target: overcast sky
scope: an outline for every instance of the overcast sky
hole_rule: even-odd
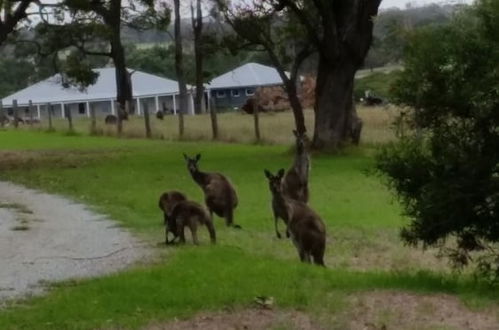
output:
[[[405,8],[405,7],[407,3],[411,3],[415,5],[416,6],[418,6],[431,3],[468,3],[468,4],[473,2],[473,0],[437,0],[433,1],[429,0],[382,0],[380,8],[387,8],[394,7]]]

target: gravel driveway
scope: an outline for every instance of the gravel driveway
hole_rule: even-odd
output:
[[[83,205],[75,203],[65,198],[40,192],[7,182],[0,182],[0,303],[7,298],[17,298],[42,292],[46,281],[58,281],[73,278],[90,277],[104,274],[122,269],[141,259],[148,254],[145,244],[140,242],[127,232],[105,217],[90,211]]]

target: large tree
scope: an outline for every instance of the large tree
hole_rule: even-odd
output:
[[[96,56],[105,56],[111,59],[114,65],[116,74],[117,100],[119,106],[118,113],[118,132],[121,132],[121,120],[127,115],[125,108],[127,103],[132,104],[132,92],[131,77],[126,66],[126,57],[121,35],[122,29],[125,25],[137,29],[153,26],[159,20],[169,20],[169,13],[167,8],[161,13],[156,13],[154,0],[127,1],[123,0],[95,0],[91,1],[77,0],[64,0],[48,7],[53,11],[46,15],[41,15],[45,19],[38,29],[43,42],[42,48],[47,48],[49,52],[66,51],[71,47],[77,50],[65,62],[70,69],[66,72],[70,78],[87,85],[93,82],[96,77],[91,71],[89,66],[82,66],[82,58],[89,55]]]
[[[314,44],[318,54],[317,80],[316,84],[315,125],[313,143],[315,148],[331,147],[336,148],[340,147],[350,136],[352,128],[356,121],[356,115],[352,101],[354,78],[356,71],[362,66],[372,41],[373,18],[377,13],[381,0],[339,0],[335,1],[325,0],[304,1],[292,0],[278,0],[276,5],[289,10],[297,19],[307,32],[309,40]]]
[[[234,53],[244,49],[251,49],[255,51],[262,51],[266,53],[279,74],[283,82],[284,89],[287,94],[294,117],[297,131],[304,134],[306,130],[302,105],[299,99],[297,85],[298,71],[302,63],[312,52],[311,44],[307,42],[295,41],[305,39],[304,33],[296,28],[296,23],[291,15],[283,15],[266,1],[249,0],[239,2],[237,6],[230,7],[225,0],[216,0],[226,21],[237,34],[228,34],[224,39],[224,45]],[[291,68],[291,73],[286,69]]]
[[[499,56],[499,2],[492,0],[479,0],[476,5],[456,16],[449,25],[425,28],[414,34],[408,47],[405,59],[405,69],[394,86],[396,102],[414,108],[412,120],[414,134],[407,136],[401,141],[385,148],[378,158],[377,166],[388,178],[390,185],[398,194],[410,222],[402,231],[402,237],[407,243],[442,247],[457,265],[465,265],[476,257],[482,270],[499,280],[499,72],[497,68]]]
[[[315,122],[313,144],[314,148],[337,148],[342,146],[351,136],[353,126],[358,123],[352,99],[355,72],[362,66],[372,41],[373,18],[377,13],[381,0],[267,0],[247,2],[245,7],[239,5],[227,5],[228,1],[217,0],[225,9],[243,17],[248,15],[252,7],[259,9],[260,13],[252,15],[261,20],[270,18],[276,12],[280,13],[295,25],[295,32],[305,35],[300,47],[312,47],[318,56],[315,113]],[[255,20],[255,31],[259,31],[261,21]],[[274,28],[278,28],[283,20],[274,20]],[[296,61],[303,52],[298,51],[293,54]],[[283,78],[286,87],[288,82]],[[279,63],[273,59],[274,64]],[[239,8],[245,9],[240,12]]]

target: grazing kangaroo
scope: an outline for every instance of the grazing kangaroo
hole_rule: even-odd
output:
[[[307,203],[309,198],[308,181],[310,166],[310,159],[306,147],[306,135],[293,130],[293,132],[296,138],[296,148],[295,159],[293,165],[286,173],[282,182],[284,195],[292,199]]]
[[[213,212],[220,217],[225,217],[226,225],[236,228],[242,228],[238,225],[234,224],[233,219],[234,210],[238,204],[238,198],[234,187],[226,177],[219,173],[211,173],[201,172],[198,167],[198,163],[202,155],[198,154],[193,158],[189,158],[184,152],[184,157],[187,163],[187,167],[193,179],[203,190],[205,197],[205,202],[211,217],[213,220]]]
[[[171,191],[161,195],[159,202],[159,207],[164,211],[165,233],[165,244],[172,244],[178,237],[181,243],[185,243],[185,235],[184,233],[185,227],[189,227],[194,244],[198,245],[197,230],[198,223],[206,226],[209,232],[212,244],[216,243],[216,233],[211,219],[204,208],[196,202],[187,200],[185,195],[177,191]],[[174,236],[172,240],[168,242],[168,233],[171,232]]]
[[[112,125],[113,125],[117,124],[118,120],[118,118],[116,115],[110,114],[105,117],[105,124]],[[122,122],[123,121],[127,121],[128,119],[128,113],[124,111],[120,114]]]
[[[294,244],[298,251],[301,262],[309,262],[313,261],[315,264],[324,266],[324,255],[326,239],[326,232],[324,223],[318,215],[305,203],[295,200],[289,198],[283,194],[282,185],[282,179],[284,175],[284,169],[281,169],[275,177],[267,169],[264,172],[269,182],[269,187],[273,197],[272,203],[274,211],[283,216],[283,220],[286,224]]]

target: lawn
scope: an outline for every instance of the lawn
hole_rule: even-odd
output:
[[[255,296],[273,296],[278,307],[299,308],[315,314],[334,313],[347,307],[347,300],[343,298],[351,292],[375,289],[401,289],[419,292],[455,293],[467,302],[496,302],[499,294],[474,281],[466,275],[457,277],[449,271],[445,263],[434,256],[435,251],[422,252],[403,246],[398,237],[398,231],[405,221],[396,202],[377,177],[371,174],[373,150],[366,147],[348,151],[341,155],[314,155],[310,177],[311,197],[310,204],[323,218],[327,225],[328,241],[325,260],[327,269],[300,264],[295,250],[289,240],[275,238],[270,206],[270,195],[263,172],[265,168],[273,171],[288,167],[292,159],[289,147],[283,146],[188,142],[170,142],[159,140],[120,139],[8,130],[0,132],[0,178],[68,196],[112,217],[158,250],[159,258],[153,265],[139,266],[126,272],[97,279],[60,284],[47,296],[21,303],[0,312],[0,328],[74,328],[139,327],[154,321],[188,316],[198,311],[250,306]],[[219,171],[229,176],[237,188],[240,202],[234,217],[243,230],[227,229],[220,218],[215,220],[218,239],[218,246],[210,246],[204,228],[200,247],[167,248],[158,245],[163,239],[162,218],[156,203],[161,192],[173,189],[184,191],[191,199],[202,201],[202,192],[189,176],[182,155],[201,153],[200,169],[207,171]]]

